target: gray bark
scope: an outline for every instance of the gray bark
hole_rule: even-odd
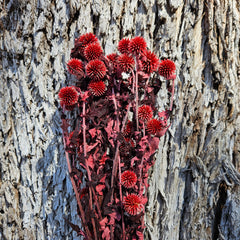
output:
[[[106,54],[116,51],[117,44],[120,38],[141,35],[146,39],[149,48],[162,58],[169,58],[175,61],[177,66],[177,80],[172,124],[166,135],[161,139],[156,163],[151,172],[148,203],[146,215],[146,228],[145,239],[180,239],[239,239],[240,229],[239,185],[240,181],[240,111],[239,107],[240,75],[239,49],[240,45],[240,4],[238,0],[184,0],[125,0],[121,1],[99,0],[59,0],[55,1],[45,0],[4,0],[0,6],[0,82],[0,148],[0,239],[78,239],[63,220],[64,216],[76,224],[80,224],[76,211],[76,203],[70,180],[68,175],[61,136],[59,109],[57,94],[60,88],[68,83],[73,83],[74,79],[66,72],[66,66],[75,37],[87,32],[94,32],[100,40]],[[164,88],[159,95],[159,110],[168,104]]]

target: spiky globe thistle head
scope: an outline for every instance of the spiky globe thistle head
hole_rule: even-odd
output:
[[[91,60],[86,66],[86,72],[89,77],[94,80],[98,80],[96,81],[103,79],[105,75],[107,70],[105,64],[101,61],[97,59],[93,60]]]
[[[91,81],[88,86],[89,89],[94,96],[101,96],[105,93],[106,89],[106,86],[104,82],[102,81]]]
[[[127,213],[131,215],[136,215],[140,214],[143,210],[144,208],[144,204],[143,206],[142,200],[138,195],[134,194],[131,194],[124,197],[123,202],[124,208]]]
[[[75,44],[78,49],[79,53],[83,56],[84,56],[84,50],[88,44],[95,43],[93,42],[98,42],[98,40],[96,36],[92,33],[87,33],[80,36],[80,37],[75,40]]]
[[[127,54],[123,54],[119,56],[118,59],[118,65],[120,69],[124,72],[128,72],[132,70],[134,68],[135,62],[133,58],[133,57],[127,55]]]
[[[138,36],[130,40],[129,47],[128,46],[129,52],[130,52],[134,55],[138,55],[143,53],[146,49],[147,45],[146,42],[143,37]]]
[[[124,171],[121,176],[121,181],[123,186],[127,188],[132,188],[136,185],[137,181],[137,176],[135,172],[131,171]]]
[[[143,57],[141,59],[142,68],[144,72],[149,74],[153,72],[158,70],[159,62],[160,64],[159,60],[156,55],[152,52],[147,50],[146,52],[145,50]]]
[[[88,44],[85,49],[84,51],[84,55],[87,60],[90,61],[94,59],[96,59],[100,57],[103,53],[103,52],[102,48],[98,42],[93,42],[95,43]]]
[[[128,122],[126,125],[126,127],[123,134],[125,135],[123,136],[128,136],[132,133],[133,125],[133,124],[129,119]]]
[[[160,121],[156,119],[151,119],[151,120],[147,122],[147,130],[149,133],[154,135],[158,132],[162,130],[162,125]]]
[[[150,121],[148,120],[152,119],[153,115],[153,112],[151,106],[147,105],[144,105],[138,108],[138,115],[139,119],[143,120],[144,121]]]
[[[118,63],[117,59],[118,61],[118,56],[120,56],[116,53],[113,53],[106,56],[106,57],[109,61],[110,63],[113,67],[115,70],[117,67]]]
[[[130,153],[131,149],[136,147],[135,142],[129,137],[124,137],[124,139],[121,143],[119,147],[119,150],[121,154],[122,155],[126,156],[127,155]]]
[[[128,38],[123,38],[125,39],[120,40],[118,44],[118,51],[122,54],[129,54],[129,50],[128,48],[130,41]]]
[[[69,107],[72,106],[77,103],[79,95],[75,88],[71,86],[67,87],[63,87],[62,90],[61,88],[58,95],[60,100],[61,105],[64,105]]]
[[[167,60],[163,60],[160,62],[158,71],[159,75],[163,76],[163,77],[167,78],[174,74],[176,69],[175,63],[172,61],[168,59]]]
[[[79,76],[84,74],[84,64],[79,59],[73,58],[69,60],[67,64],[67,66],[69,73],[70,73],[76,76]]]

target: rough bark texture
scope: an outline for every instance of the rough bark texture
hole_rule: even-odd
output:
[[[76,212],[76,203],[68,173],[62,144],[57,94],[60,88],[73,80],[66,72],[66,66],[75,37],[87,32],[94,32],[100,40],[107,54],[116,51],[117,42],[123,37],[142,35],[146,40],[150,49],[155,51],[162,58],[170,58],[176,62],[177,72],[175,102],[171,128],[161,140],[156,162],[151,174],[149,193],[149,200],[146,216],[146,227],[145,239],[157,240],[194,239],[239,239],[240,233],[240,186],[240,116],[239,101],[240,83],[239,79],[240,71],[239,49],[240,45],[240,4],[238,0],[148,0],[144,1],[136,0],[59,0],[55,1],[45,0],[2,0],[0,7],[0,62],[0,157],[0,239],[77,239],[64,221],[64,216],[75,223],[80,224]],[[159,108],[163,108],[167,103],[164,89],[159,96]]]

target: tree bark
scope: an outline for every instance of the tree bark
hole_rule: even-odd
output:
[[[161,138],[158,155],[149,180],[149,199],[145,216],[146,224],[145,239],[167,239],[171,240],[180,239],[239,239],[240,229],[240,206],[239,202],[240,186],[240,111],[239,107],[240,77],[240,62],[239,58],[240,38],[240,4],[238,0],[137,0],[112,1],[108,0],[59,0],[55,1],[45,0],[32,1],[28,0],[2,0],[0,15],[0,107],[1,111],[0,120],[0,239],[78,239],[66,223],[64,217],[76,224],[80,224],[76,211],[76,202],[67,169],[61,135],[58,94],[61,87],[74,82],[74,78],[67,73],[66,66],[75,37],[90,31],[96,34],[107,54],[117,51],[117,42],[124,37],[143,36],[152,50],[161,58],[169,58],[176,62],[177,69],[174,106],[171,127],[165,136]],[[167,105],[166,87],[164,82],[158,98],[159,109],[164,109]]]

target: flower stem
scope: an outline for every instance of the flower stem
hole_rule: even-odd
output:
[[[115,156],[113,162],[112,174],[111,179],[111,190],[112,188],[111,200],[112,202],[113,198],[114,188],[113,189],[114,178],[116,177],[117,171],[117,167],[118,161],[117,161],[119,153],[119,149],[120,143],[121,142],[117,141],[117,144],[115,152]],[[114,92],[114,88],[112,88],[112,99],[114,104],[114,108],[116,113],[116,125],[117,133],[119,133],[119,118],[118,113],[117,104]]]
[[[135,101],[136,107],[136,119],[137,131],[139,131],[139,126],[138,111],[138,56],[136,56],[136,69],[135,84],[136,91],[135,96],[135,100],[136,102]]]
[[[125,230],[124,217],[123,210],[123,206],[122,201],[123,203],[122,189],[121,174],[121,168],[120,161],[120,157],[118,157],[119,174],[119,188],[120,196],[121,206],[122,204],[121,208],[122,224],[122,231],[123,235],[122,236],[122,240],[125,240]]]
[[[71,181],[75,194],[81,217],[83,226],[86,232],[88,239],[91,239],[91,234],[88,228],[85,217],[84,212],[80,199],[76,184],[74,180],[72,174],[71,176],[72,170],[72,169],[70,161],[68,152],[66,150],[66,139],[63,132],[63,139],[65,152],[67,163],[69,173]]]
[[[84,152],[85,166],[87,171],[88,179],[91,183],[91,175],[90,170],[87,163],[86,156],[87,158],[86,145],[86,124],[85,120],[86,108],[86,104],[84,100],[83,102],[83,146]],[[90,187],[89,190],[89,195],[90,199],[89,203],[90,211],[92,211],[93,210],[92,203],[93,202],[92,197],[92,187]],[[91,219],[93,227],[94,235],[95,239],[98,239],[97,236],[96,226],[94,218],[92,217]]]

